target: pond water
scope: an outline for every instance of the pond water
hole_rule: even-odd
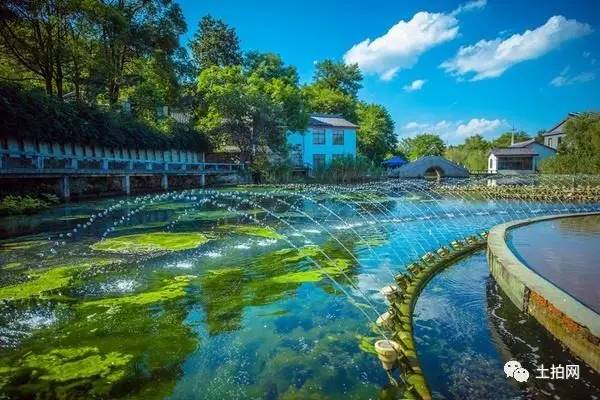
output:
[[[537,222],[509,230],[508,243],[514,253],[523,263],[543,277],[565,291],[596,312],[600,314],[600,262],[599,258],[600,240],[600,215],[564,218]]]
[[[481,251],[458,262],[437,275],[430,281],[417,301],[414,319],[414,332],[418,354],[434,398],[443,399],[511,399],[520,398],[565,399],[592,399],[600,393],[600,376],[571,354],[532,317],[519,311],[505,295],[489,274],[485,253]],[[553,365],[580,365],[580,379],[538,379],[540,367],[549,368]],[[503,369],[505,363],[510,360],[518,360],[531,374],[527,383],[518,383],[512,379],[507,379]]]
[[[378,291],[409,263],[428,251],[502,222],[537,215],[577,212],[596,209],[598,205],[551,203],[442,197],[429,190],[426,183],[380,184],[348,187],[330,186],[243,187],[220,190],[198,190],[66,205],[32,217],[6,218],[0,222],[0,392],[9,398],[31,398],[34,393],[44,398],[75,398],[79,397],[157,399],[306,398],[402,398],[402,391],[392,390],[371,345],[383,335],[372,323],[387,308]]]

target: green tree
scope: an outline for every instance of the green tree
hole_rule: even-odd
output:
[[[302,89],[303,94],[306,99],[310,112],[336,114],[340,114],[350,121],[356,121],[356,110],[357,102],[355,98],[338,90],[329,88],[315,84],[311,84]]]
[[[284,151],[286,142],[285,131],[290,130],[304,130],[307,123],[307,116],[298,86],[288,82],[286,77],[275,77],[267,80],[261,73],[250,69],[246,70],[239,66],[222,67],[214,66],[203,70],[199,76],[198,93],[202,98],[204,103],[199,112],[199,125],[208,132],[214,145],[230,144],[239,146],[243,158],[252,162],[268,148],[274,151]]]
[[[239,42],[235,29],[229,27],[222,20],[213,18],[211,15],[206,15],[200,20],[197,31],[190,45],[194,59],[199,69],[205,69],[214,66],[225,66],[240,65],[242,62],[242,56],[240,51]]]
[[[360,102],[356,110],[358,124],[359,128],[357,132],[358,148],[360,153],[364,155],[374,162],[379,163],[389,154],[393,152],[397,144],[397,138],[394,132],[394,122],[384,106],[376,104],[368,104]]]
[[[399,151],[407,156],[412,161],[425,156],[440,156],[444,154],[446,147],[442,139],[437,135],[433,134],[423,133],[411,138],[405,138],[400,141],[399,147]]]
[[[529,135],[523,131],[517,131],[513,132],[509,131],[503,133],[497,138],[492,141],[492,147],[496,148],[501,147],[510,147],[513,139],[514,134],[514,143],[525,141],[531,139]]]
[[[357,93],[362,86],[362,76],[357,65],[348,65],[330,60],[324,60],[316,64],[315,72],[313,78],[313,83],[304,87],[303,92],[305,97],[312,112],[323,113],[340,114],[351,121],[357,121],[357,116],[356,111],[358,106]]]
[[[574,118],[569,119],[566,124],[565,129],[566,135],[559,148],[558,154],[542,161],[541,168],[542,172],[547,173],[572,174],[600,174],[600,113],[586,113]]]
[[[357,64],[348,65],[342,62],[336,62],[332,60],[322,60],[324,61],[317,62],[313,79],[314,83],[323,87],[335,90],[337,90],[356,99],[358,91],[362,86],[361,82],[363,78],[359,68]]]
[[[52,95],[56,84],[57,95],[62,98],[63,90],[63,63],[65,56],[66,30],[66,21],[69,17],[71,10],[71,2],[66,0],[30,1],[7,0],[0,3],[0,48],[5,56],[25,70],[42,80],[47,94]]]
[[[448,147],[444,153],[445,157],[455,162],[464,166],[471,171],[481,171],[487,169],[488,154],[491,148],[491,144],[480,135],[475,135],[465,139],[465,142],[462,144]]]

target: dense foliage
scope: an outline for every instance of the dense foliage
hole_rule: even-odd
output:
[[[425,156],[440,156],[444,154],[446,147],[442,139],[438,135],[425,133],[411,137],[402,139],[399,145],[399,152],[405,156],[408,160],[413,161]]]
[[[541,169],[543,173],[566,174],[600,174],[600,113],[587,113],[567,121],[565,128],[566,135],[558,150],[558,154],[543,161],[541,165]]]
[[[13,85],[1,84],[0,89],[0,137],[15,136],[26,139],[42,141],[69,142],[100,145],[110,147],[127,147],[138,148],[142,146],[150,146],[154,148],[174,148],[204,151],[208,149],[208,143],[203,135],[187,126],[171,120],[165,120],[161,129],[139,121],[128,115],[114,113],[83,103],[66,103],[35,90],[25,91]]]
[[[0,216],[7,215],[32,214],[48,208],[53,205],[58,204],[59,200],[55,195],[47,194],[39,198],[28,196],[12,196],[10,195],[3,198],[0,202]]]
[[[321,168],[316,169],[314,175],[314,180],[321,183],[347,183],[362,182],[380,178],[385,174],[380,165],[374,163],[366,157],[360,155],[355,158],[350,156],[337,158],[327,165]]]
[[[472,172],[479,171],[487,171],[487,166],[489,153],[493,148],[510,147],[511,144],[525,141],[531,139],[529,135],[522,131],[514,132],[511,131],[503,133],[493,140],[489,141],[480,135],[474,135],[466,138],[463,144],[449,146],[444,153],[445,157],[465,167]]]

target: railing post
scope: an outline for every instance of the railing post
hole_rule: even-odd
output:
[[[75,158],[74,158],[70,160],[71,162],[71,168],[74,169],[78,169],[78,160]]]
[[[152,163],[148,162],[146,165],[146,169],[148,170],[152,170]]]
[[[204,173],[200,175],[200,183],[201,187],[204,187],[206,184],[206,176]]]
[[[126,169],[129,170],[133,170],[133,161],[129,161],[128,160]]]
[[[36,168],[39,169],[43,169],[44,167],[44,158],[41,156],[37,156],[36,161]]]
[[[101,162],[101,169],[107,171],[109,168],[108,160],[107,159],[103,159]]]
[[[161,178],[161,187],[163,191],[168,191],[168,176],[167,174],[163,174]]]

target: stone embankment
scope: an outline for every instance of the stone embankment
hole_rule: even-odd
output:
[[[543,185],[507,185],[489,186],[482,184],[453,185],[447,184],[434,188],[435,191],[441,194],[451,194],[463,196],[481,196],[498,199],[514,199],[553,202],[583,202],[587,203],[600,202],[600,185],[581,185],[577,186]]]

